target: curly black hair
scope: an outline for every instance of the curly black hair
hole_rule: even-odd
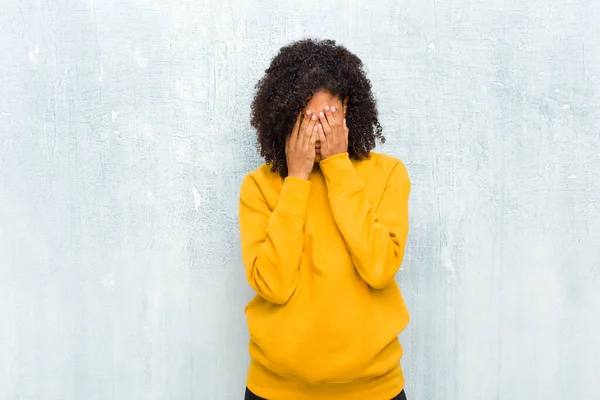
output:
[[[346,114],[347,125],[349,129],[348,152],[351,158],[358,160],[368,158],[378,139],[383,143],[386,139],[382,134],[382,128],[378,120],[378,114],[370,80],[366,77],[361,60],[343,46],[339,45],[333,40],[304,39],[282,47],[256,85],[256,93],[251,106],[251,124],[257,131],[259,152],[274,172],[278,172],[283,177],[287,177],[287,167],[285,153],[285,141],[292,129],[299,112],[305,108],[315,92],[325,89],[342,99],[349,98]]]

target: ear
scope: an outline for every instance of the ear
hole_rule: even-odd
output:
[[[349,97],[347,97],[343,100],[342,105],[343,103],[343,114],[346,115],[347,111],[347,106],[349,101]]]

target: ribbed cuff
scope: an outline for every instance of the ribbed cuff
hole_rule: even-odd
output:
[[[295,216],[299,218],[305,219],[308,207],[308,200],[312,183],[308,180],[294,177],[286,177],[280,192],[276,210],[282,212]]]
[[[359,178],[356,172],[347,152],[343,153],[340,153],[320,161],[320,168],[325,178],[329,194],[336,194],[344,192],[348,190],[359,188],[364,186],[362,182]]]

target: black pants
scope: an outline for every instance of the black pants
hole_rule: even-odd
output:
[[[254,394],[247,388],[246,389],[245,396],[244,400],[268,400],[263,398],[262,398]],[[407,400],[404,390],[402,392],[392,399],[390,400]]]

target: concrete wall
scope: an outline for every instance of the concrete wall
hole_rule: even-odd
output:
[[[334,38],[362,57],[372,78],[388,143],[379,149],[404,159],[412,176],[411,233],[404,270],[397,276],[413,316],[411,325],[402,336],[408,393],[411,399],[598,399],[600,359],[600,1],[552,0],[285,1],[209,0],[0,0],[0,399],[241,399],[247,362],[247,334],[243,309],[252,294],[245,282],[238,243],[237,198],[241,177],[259,164],[248,114],[254,84],[280,46],[305,36]]]

